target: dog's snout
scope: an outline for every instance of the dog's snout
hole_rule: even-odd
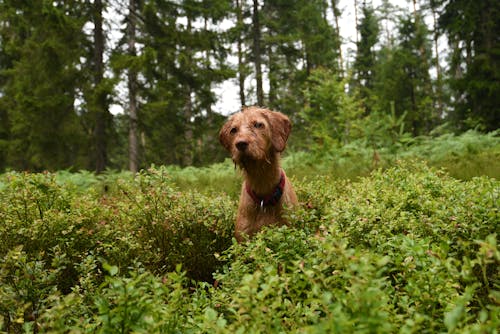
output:
[[[249,144],[247,143],[249,142],[243,141],[239,141],[235,144],[236,146],[236,148],[240,151],[245,151],[247,148]]]

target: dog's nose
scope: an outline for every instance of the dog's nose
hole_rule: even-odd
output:
[[[244,141],[239,141],[235,144],[236,146],[236,148],[240,151],[244,151],[246,150],[248,146],[248,142]]]

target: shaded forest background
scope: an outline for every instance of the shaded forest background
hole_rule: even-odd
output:
[[[353,143],[375,149],[405,142],[416,136],[435,136],[445,133],[460,133],[470,129],[489,132],[500,128],[500,34],[500,2],[495,0],[413,0],[411,10],[396,7],[386,0],[376,9],[370,1],[353,0],[357,24],[356,51],[350,55],[343,54],[338,22],[342,14],[338,0],[176,0],[130,0],[126,2],[107,0],[43,0],[29,1],[0,0],[0,172],[11,169],[36,171],[65,169],[102,171],[108,168],[137,170],[152,164],[203,165],[223,160],[226,155],[218,143],[218,129],[226,117],[213,111],[217,98],[213,88],[230,78],[237,83],[241,105],[264,105],[288,114],[294,122],[294,133],[290,145],[292,150],[321,150]],[[119,12],[124,19],[121,23],[123,38],[115,45],[109,42],[109,23],[104,14],[110,10]],[[126,113],[115,115],[110,113],[111,104],[120,104]],[[439,52],[438,41],[441,36],[447,37],[447,52]],[[424,18],[432,18],[433,24],[428,26]]]

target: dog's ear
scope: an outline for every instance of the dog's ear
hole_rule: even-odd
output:
[[[281,152],[285,149],[288,137],[291,131],[292,126],[290,121],[288,117],[280,112],[268,111],[266,114],[268,118],[271,127],[272,137],[271,139],[273,146],[277,152]]]
[[[231,125],[230,118],[222,127],[219,133],[219,139],[220,143],[224,146],[226,150],[230,150],[231,145],[230,134]]]

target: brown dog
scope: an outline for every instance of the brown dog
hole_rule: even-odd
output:
[[[219,135],[220,142],[231,154],[232,159],[243,171],[245,180],[242,186],[235,230],[235,237],[240,242],[244,240],[246,236],[250,237],[264,226],[275,224],[280,225],[287,224],[282,215],[284,206],[291,207],[297,204],[297,198],[292,186],[280,166],[280,153],[285,149],[287,140],[291,129],[291,124],[287,116],[281,113],[258,107],[243,107],[242,111],[233,115],[223,126]]]

